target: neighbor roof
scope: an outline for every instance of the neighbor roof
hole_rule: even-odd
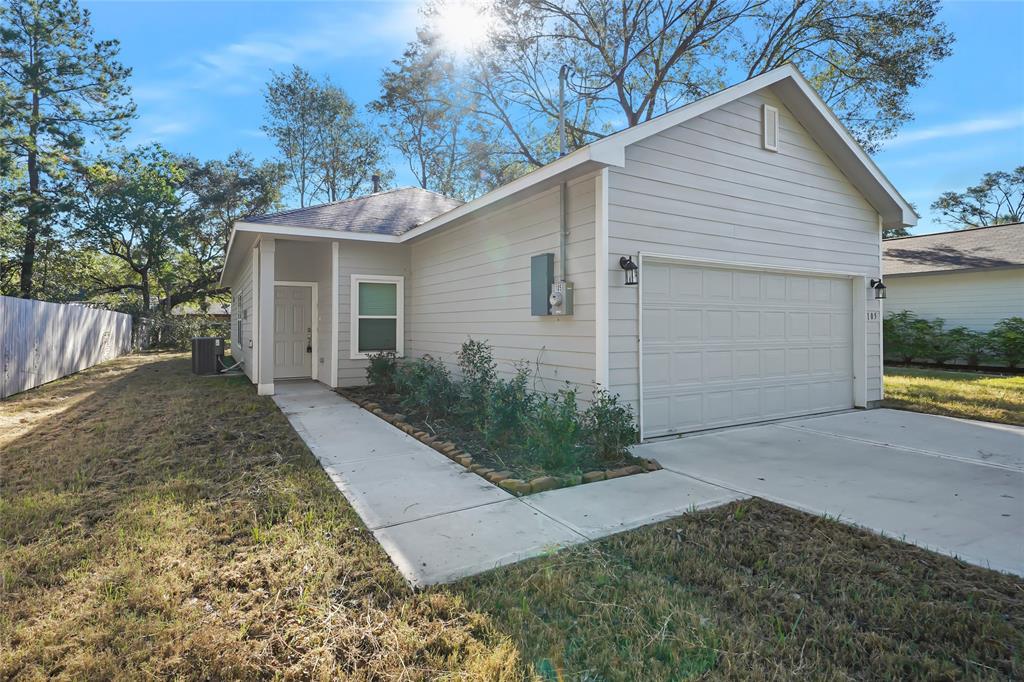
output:
[[[411,229],[437,216],[461,205],[462,201],[419,188],[407,187],[375,193],[356,198],[296,209],[250,218],[245,222],[302,228],[318,228],[347,232],[366,233],[399,236]]]
[[[1024,222],[886,240],[883,244],[883,274],[888,275],[897,275],[993,268],[1024,267]]]

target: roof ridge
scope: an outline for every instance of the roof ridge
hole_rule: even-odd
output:
[[[966,228],[955,229],[918,235],[909,235],[901,237],[895,237],[883,240],[886,242],[937,236],[951,234],[955,234],[1002,227],[1009,227],[1017,225],[1024,225],[1024,221],[1018,221],[1016,222],[1004,223],[993,225],[977,226]]]
[[[457,201],[461,200],[430,190],[423,188],[409,185],[409,186],[396,187],[355,197],[317,204],[298,207],[251,217],[245,220],[249,220],[258,222],[258,219],[271,218],[286,216],[298,212],[312,209],[316,209],[349,203],[396,192],[411,190],[416,190],[428,193],[446,199]]]

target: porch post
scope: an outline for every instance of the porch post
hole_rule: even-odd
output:
[[[259,247],[260,254],[258,279],[259,287],[258,296],[260,312],[258,322],[258,360],[259,372],[258,395],[274,395],[274,344],[273,340],[274,326],[275,238],[264,237],[260,238]]]

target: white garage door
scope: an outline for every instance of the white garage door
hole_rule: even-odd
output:
[[[852,292],[850,279],[688,265],[645,260],[642,272],[642,421],[644,438],[853,407],[852,353]]]

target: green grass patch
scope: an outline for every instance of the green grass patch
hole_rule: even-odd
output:
[[[1019,679],[1024,677],[1024,585],[1022,581],[839,524],[757,500],[732,504],[543,557],[450,585],[413,593],[270,399],[258,396],[246,379],[193,377],[180,354],[126,357],[0,403],[0,416],[16,426],[0,432],[0,679],[146,679],[562,680],[809,679]]]
[[[884,406],[927,413],[1018,425],[1024,425],[1024,375],[994,375],[981,373],[886,367],[884,380],[885,392]]]

